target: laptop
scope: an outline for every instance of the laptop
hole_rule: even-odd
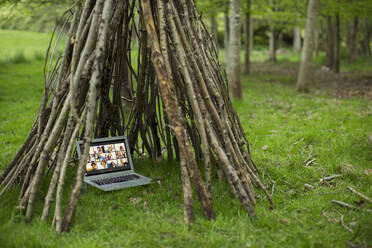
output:
[[[93,140],[89,149],[89,155],[86,167],[86,172],[84,178],[84,182],[103,191],[109,191],[136,186],[150,184],[151,179],[134,172],[134,169],[129,148],[127,137],[123,136],[119,136],[117,137],[99,138]],[[77,151],[80,159],[83,147],[83,140],[77,141]]]

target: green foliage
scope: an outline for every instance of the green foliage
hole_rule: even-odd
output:
[[[203,247],[346,247],[346,241],[365,246],[371,246],[372,227],[372,213],[348,210],[333,206],[329,201],[336,199],[355,204],[360,199],[345,190],[350,185],[371,197],[372,176],[366,174],[365,169],[371,169],[372,151],[368,139],[372,117],[371,101],[356,97],[344,99],[331,97],[321,92],[314,94],[299,94],[294,91],[295,77],[254,73],[244,79],[244,100],[233,102],[251,145],[253,159],[261,170],[261,175],[266,185],[271,188],[271,179],[275,181],[274,201],[277,208],[271,211],[261,192],[256,208],[259,219],[252,221],[229,191],[227,184],[213,177],[213,199],[217,217],[215,221],[207,222],[201,215],[200,205],[196,207],[196,222],[189,227],[184,225],[182,205],[183,201],[178,162],[154,164],[146,159],[135,158],[136,171],[155,179],[149,186],[133,188],[112,192],[103,192],[86,186],[80,199],[71,232],[58,236],[48,223],[44,223],[36,217],[32,223],[25,224],[23,215],[14,207],[18,201],[19,186],[0,198],[0,243],[2,247]],[[7,64],[0,67],[0,149],[0,171],[6,167],[24,141],[37,114],[43,89],[42,60],[26,64]],[[35,37],[23,45],[26,53],[33,46],[48,46],[42,34],[18,32],[19,37]],[[344,216],[345,224],[355,223],[354,233],[348,233],[340,224],[330,222],[322,215],[323,211],[335,219],[340,217],[336,210]],[[321,184],[318,179],[335,173],[343,173],[342,177],[329,184]],[[69,166],[65,200],[73,182],[74,167]],[[298,61],[298,55],[284,52],[278,60]],[[349,69],[358,70],[371,59],[349,65]],[[310,166],[305,166],[304,161],[311,153],[317,160]],[[43,199],[39,196],[36,208],[37,216],[42,211]],[[47,191],[49,176],[41,183],[42,195]],[[9,41],[7,50],[18,50],[20,46]],[[263,52],[256,51],[252,59],[257,60],[265,57]],[[305,182],[314,185],[315,189],[308,191],[304,189]],[[261,66],[257,61],[253,66]]]
[[[198,11],[208,16],[215,15],[219,12],[223,12],[225,8],[229,5],[229,1],[227,0],[197,0],[195,1]]]
[[[370,17],[370,13],[372,12],[372,1],[368,0],[320,0],[322,13],[325,15],[333,15],[337,13],[339,13],[343,18],[350,19],[354,17],[354,16],[365,17]]]
[[[55,1],[42,4],[40,2],[34,1],[30,2],[26,1],[23,1],[15,4],[11,3],[0,4],[0,29],[8,29],[23,30],[41,32],[48,32],[52,31],[58,19],[61,15],[70,5],[69,1]]]
[[[263,1],[253,1],[252,12],[255,18],[265,21],[269,24],[272,25],[283,32],[286,31],[291,30],[294,25],[301,26],[305,24],[303,18],[306,17],[306,7],[307,9],[306,1],[286,0],[278,0],[276,1],[267,0]]]

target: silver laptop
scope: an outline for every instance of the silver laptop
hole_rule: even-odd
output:
[[[151,182],[151,179],[134,172],[134,170],[127,138],[124,136],[117,136],[119,137],[114,137],[94,139],[89,149],[89,155],[86,167],[86,173],[84,177],[84,182],[92,186],[105,191],[110,191],[125,188],[148,184]],[[80,159],[83,146],[83,141],[77,141],[77,151]]]

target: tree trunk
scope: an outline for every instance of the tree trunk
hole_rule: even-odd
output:
[[[335,56],[334,63],[332,69],[333,72],[338,73],[340,72],[340,41],[341,43],[340,36],[340,16],[341,15],[337,14],[335,16],[335,48],[334,46],[335,51],[334,56]]]
[[[224,10],[224,42],[225,58],[225,62],[227,66],[229,63],[229,48],[230,30],[230,23],[229,10],[229,6],[226,2]]]
[[[211,34],[214,41],[217,47],[218,45],[218,23],[216,18],[216,14],[214,11],[211,15],[210,19],[211,25]]]
[[[324,23],[323,18],[319,18],[319,44],[317,52],[316,50],[317,56],[319,56],[319,53],[322,49],[326,54],[326,58],[327,56],[327,46],[328,48],[327,39],[327,28]]]
[[[276,40],[275,29],[271,23],[270,27],[269,40],[269,61],[272,62],[276,63],[277,59],[276,58],[276,45],[277,47]]]
[[[301,29],[299,27],[295,27],[294,30],[294,37],[293,46],[293,50],[295,53],[299,53],[301,50]]]
[[[278,43],[277,48],[278,49],[282,49],[283,47],[283,34],[282,32],[278,32],[277,45]]]
[[[367,17],[362,19],[364,20],[361,22],[362,26],[361,35],[362,37],[361,42],[362,54],[366,56],[372,56],[372,54],[370,44],[372,36],[372,18],[368,17],[367,19]]]
[[[247,6],[245,15],[244,30],[244,51],[245,55],[244,64],[244,72],[245,74],[249,74],[250,72],[250,59],[251,49],[251,45],[250,43],[252,39],[251,36],[252,35],[251,30],[252,25],[251,24],[251,13],[250,15],[251,9],[251,0],[247,0]]]
[[[352,21],[350,21],[346,22],[346,42],[348,54],[348,60],[351,62],[355,61],[357,57],[358,48],[357,46],[359,38],[359,17],[354,17]]]
[[[240,42],[241,35],[240,12],[240,0],[230,0],[230,31],[231,33],[229,41],[229,61],[227,66],[227,70],[228,82],[229,82],[232,96],[234,98],[242,99],[243,95],[242,94],[241,75],[240,66],[240,62],[241,40]]]
[[[327,16],[327,40],[326,59],[326,68],[327,66],[330,70],[332,68],[334,63],[335,63],[335,54],[334,56],[335,51],[334,46],[335,48],[335,33],[334,24],[332,18],[332,16]]]
[[[331,71],[335,73],[339,73],[340,69],[340,19],[339,14],[336,14],[334,19],[330,16],[327,17],[327,27],[328,31],[327,42],[327,54],[326,65]]]
[[[320,46],[320,31],[317,27],[315,30],[315,45],[314,43],[315,49],[315,53],[317,57],[319,56]]]
[[[249,44],[249,49],[250,55],[252,55],[254,47],[254,18],[253,20],[252,15],[250,15],[250,19],[249,32],[250,33],[249,36],[250,39]]]
[[[302,51],[300,68],[299,71],[296,88],[299,91],[308,91],[309,86],[313,78],[312,75],[312,62],[314,46],[316,25],[318,13],[319,4],[319,0],[310,0],[308,5],[307,16],[305,36],[304,42],[304,46]]]

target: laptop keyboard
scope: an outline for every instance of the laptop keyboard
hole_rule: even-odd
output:
[[[101,179],[100,179],[95,180],[91,181],[99,185],[104,185],[116,183],[124,182],[137,179],[140,178],[139,176],[132,174],[128,175],[126,175],[114,177],[112,177]]]

